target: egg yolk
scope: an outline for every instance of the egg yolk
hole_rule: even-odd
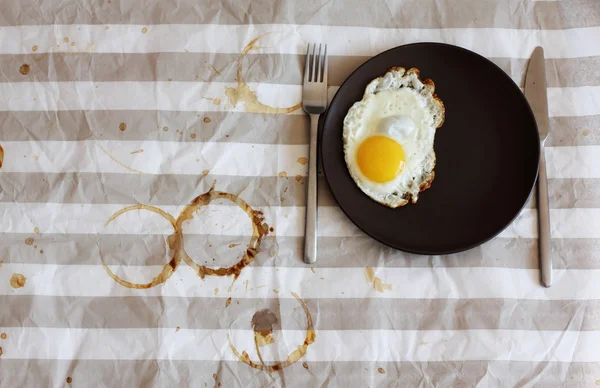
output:
[[[389,181],[396,177],[403,169],[405,161],[405,156],[404,151],[401,145],[393,139],[383,136],[371,136],[364,140],[360,145],[357,152],[357,162],[361,171],[369,180],[380,183]]]

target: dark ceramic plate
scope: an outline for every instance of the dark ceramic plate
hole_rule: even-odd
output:
[[[373,57],[356,70],[343,84],[332,101],[323,124],[321,147],[323,169],[333,195],[346,215],[362,230],[375,239],[396,249],[419,254],[449,254],[472,248],[494,237],[510,224],[523,207],[531,193],[537,176],[539,157],[539,138],[535,119],[523,94],[507,74],[486,58],[465,49],[450,45],[434,43],[418,43],[395,48]],[[435,178],[430,188],[420,194],[417,204],[391,209],[377,203],[365,195],[354,183],[345,164],[342,137],[344,117],[354,102],[361,100],[366,85],[373,79],[384,74],[388,69],[395,66],[419,68],[422,79],[430,78],[434,81],[437,94],[444,103],[446,110],[445,124],[437,130],[434,146],[436,157]]]

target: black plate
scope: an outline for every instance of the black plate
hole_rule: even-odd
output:
[[[500,233],[517,216],[531,194],[537,175],[540,149],[536,122],[524,95],[507,74],[486,58],[465,49],[450,45],[434,43],[418,43],[395,48],[377,55],[358,68],[342,85],[331,103],[323,125],[321,148],[323,169],[333,195],[346,215],[362,230],[375,239],[396,249],[419,254],[449,254],[469,249],[485,242]],[[417,204],[391,209],[377,203],[365,195],[354,183],[345,164],[342,137],[344,117],[354,102],[361,100],[366,85],[373,79],[382,75],[392,66],[413,67],[419,68],[422,79],[431,78],[436,86],[436,93],[444,103],[446,110],[445,124],[437,130],[434,146],[437,160],[434,180],[430,189],[420,194]]]

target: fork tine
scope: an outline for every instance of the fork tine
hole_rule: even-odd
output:
[[[319,74],[317,79],[315,80],[318,82],[322,82],[323,72],[323,64],[324,58],[323,53],[325,52],[321,49],[325,46],[323,44],[319,44]]]
[[[325,44],[324,47],[323,56],[321,62],[321,72],[320,82],[327,82],[327,70],[328,66],[327,55],[327,44]]]
[[[309,42],[308,44],[305,61],[304,74],[304,82],[306,82],[310,81],[310,51],[311,45]]]
[[[317,49],[317,44],[313,42],[313,48],[311,56],[312,56],[312,69],[310,82],[315,82],[317,78],[318,66],[318,56],[316,51]]]

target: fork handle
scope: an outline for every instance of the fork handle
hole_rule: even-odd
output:
[[[308,264],[316,263],[317,253],[317,224],[318,220],[317,207],[317,150],[318,128],[319,114],[310,114],[311,125],[310,130],[310,141],[309,152],[308,175],[307,196],[306,213],[304,255],[304,262]]]

